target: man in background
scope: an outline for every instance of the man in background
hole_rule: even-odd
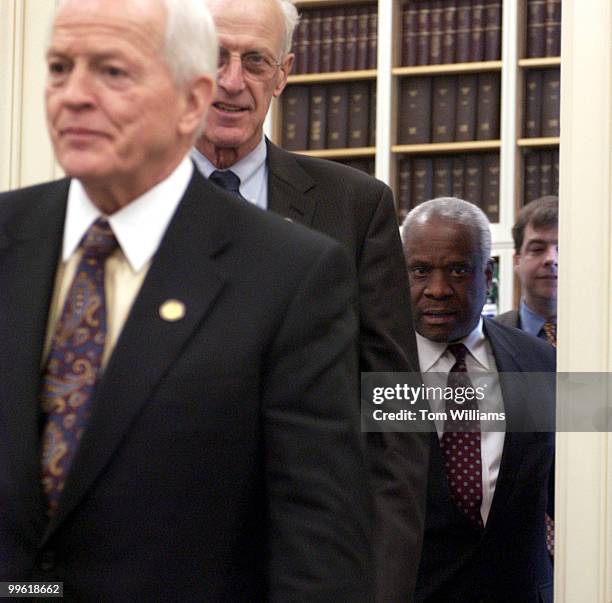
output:
[[[47,56],[46,106],[48,125],[56,155],[68,179],[0,194],[0,581],[62,581],[66,601],[371,601],[370,499],[359,430],[354,272],[346,254],[335,241],[244,203],[204,180],[188,157],[214,95],[218,43],[212,20],[201,0],[65,0],[55,18]]]
[[[418,362],[409,305],[408,287],[391,190],[381,182],[365,174],[336,163],[289,153],[276,146],[264,137],[263,126],[272,98],[282,94],[295,57],[290,51],[293,32],[298,20],[297,11],[290,0],[206,0],[218,28],[221,51],[217,80],[218,87],[204,131],[191,156],[206,177],[256,205],[324,233],[339,241],[353,258],[359,281],[359,296],[356,304],[360,323],[359,350],[361,371],[418,371]],[[379,600],[384,601],[404,601],[411,597],[414,587],[422,536],[427,458],[427,444],[423,434],[386,434],[372,433],[367,436],[376,506],[375,549]]]
[[[420,364],[425,379],[428,373],[446,373],[448,387],[464,386],[490,375],[495,377],[485,395],[486,408],[504,409],[505,422],[491,430],[483,429],[480,418],[457,423],[449,412],[454,406],[478,413],[484,404],[430,401],[432,411],[446,414],[445,420],[436,421],[436,433],[432,433],[424,545],[415,598],[419,602],[529,602],[552,601],[552,566],[545,543],[545,514],[553,498],[554,435],[543,431],[532,432],[530,418],[537,408],[549,423],[554,415],[554,379],[533,391],[527,378],[502,377],[504,373],[555,372],[555,352],[544,342],[480,316],[492,278],[490,225],[486,216],[477,206],[456,198],[438,198],[416,206],[407,216],[401,228],[409,277]]]
[[[556,346],[558,254],[558,198],[554,196],[546,196],[533,201],[522,207],[512,231],[515,249],[514,260],[514,268],[520,282],[521,298],[519,309],[506,312],[497,316],[496,320],[503,324],[521,329],[533,335],[541,338]]]

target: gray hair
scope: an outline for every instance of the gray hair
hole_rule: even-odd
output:
[[[440,218],[471,227],[478,238],[479,249],[481,253],[482,267],[486,266],[491,256],[491,233],[489,220],[483,211],[472,203],[453,197],[439,197],[419,204],[408,213],[400,228],[401,238],[404,243],[409,239],[411,228],[417,224],[421,224],[433,218]]]
[[[292,0],[276,0],[277,3],[283,14],[284,20],[283,56],[287,54],[291,51],[294,31],[300,19],[296,8]]]

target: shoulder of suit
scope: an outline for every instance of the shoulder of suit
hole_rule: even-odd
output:
[[[64,177],[63,179],[11,190],[0,193],[0,215],[3,221],[9,219],[13,216],[25,213],[40,206],[44,206],[56,198],[64,201],[67,197],[70,179]]]
[[[518,328],[519,320],[519,315],[517,310],[511,310],[500,314],[494,317],[494,320],[499,323],[506,325],[506,326]]]

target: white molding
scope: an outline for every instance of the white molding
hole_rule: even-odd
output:
[[[377,53],[376,108],[376,143],[375,176],[390,185],[391,163],[391,133],[392,79],[393,33],[393,0],[379,0],[378,7]]]

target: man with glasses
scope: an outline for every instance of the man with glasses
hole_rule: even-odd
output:
[[[277,147],[264,137],[263,124],[272,99],[283,92],[294,58],[290,51],[293,32],[298,20],[297,10],[289,0],[205,0],[217,25],[221,49],[217,77],[217,89],[204,131],[191,156],[206,177],[250,202],[329,235],[340,242],[354,259],[359,281],[359,297],[356,304],[360,319],[360,367],[362,371],[418,372],[418,359],[409,301],[408,284],[391,191],[385,184],[365,174],[336,163],[289,153]],[[375,550],[377,570],[378,596],[381,601],[409,600],[415,584],[423,530],[428,447],[424,434],[388,434],[370,433],[367,441],[375,500]]]

